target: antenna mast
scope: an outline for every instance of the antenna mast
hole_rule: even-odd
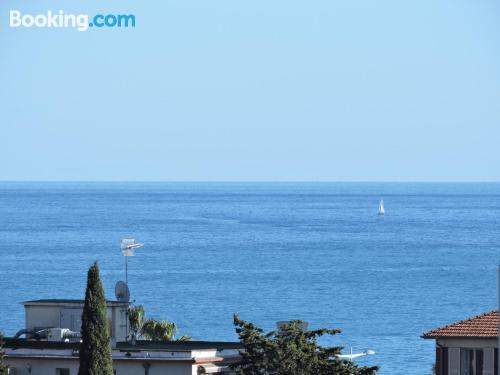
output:
[[[128,285],[128,257],[133,256],[135,256],[135,249],[140,248],[144,246],[144,244],[140,243],[135,243],[135,239],[122,239],[121,245],[122,253],[125,258],[125,267],[126,279],[125,281]]]
[[[130,293],[128,287],[128,257],[135,256],[135,250],[144,246],[144,244],[140,243],[136,243],[134,239],[122,239],[121,246],[122,254],[125,259],[125,285],[119,287],[119,292],[126,295],[125,301],[129,304]],[[129,336],[128,329],[128,308],[127,306],[126,317],[126,338],[128,341],[128,334]]]

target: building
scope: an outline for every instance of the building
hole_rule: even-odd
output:
[[[18,336],[24,335],[29,336],[41,331],[54,328],[68,329],[73,332],[80,332],[81,320],[84,304],[84,300],[56,299],[44,299],[22,302],[25,310],[25,329],[18,332]],[[127,315],[128,303],[121,301],[107,301],[107,313],[109,329],[113,345],[117,342],[126,341],[127,329]]]
[[[430,331],[423,334],[423,339],[434,339],[436,342],[436,375],[498,375],[498,328],[499,322],[498,315],[498,311],[492,311],[486,313],[453,323]]]
[[[11,375],[74,375],[78,374],[81,318],[84,300],[51,299],[22,302],[25,312],[25,326],[13,337],[5,339],[5,359]],[[239,359],[240,342],[187,341],[157,342],[138,340],[133,343],[126,341],[128,303],[119,301],[107,301],[107,313],[112,342],[112,351],[113,365],[116,375],[188,375],[211,374],[232,374],[229,365]]]
[[[235,362],[238,358],[238,343],[189,341],[185,342],[161,342],[139,341],[134,345],[123,342],[117,344],[112,351],[113,365],[116,375],[189,375],[212,374],[231,374],[229,364]],[[78,352],[79,342],[61,342],[7,338],[5,342],[6,362],[10,367],[9,374],[16,375],[74,375],[78,374],[79,361]]]

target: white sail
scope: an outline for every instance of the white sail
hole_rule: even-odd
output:
[[[383,200],[380,200],[379,205],[378,214],[380,215],[384,215],[385,213],[384,203]]]

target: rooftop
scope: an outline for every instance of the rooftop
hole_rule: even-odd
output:
[[[79,304],[83,305],[84,304],[84,300],[76,299],[39,299],[37,300],[33,300],[21,302],[22,305],[35,305],[56,304]],[[108,301],[105,302],[109,305],[116,305],[127,304],[127,302],[106,300]]]
[[[167,350],[171,351],[186,350],[192,350],[215,349],[219,350],[230,349],[238,349],[243,347],[241,343],[237,342],[207,341],[160,341],[138,340],[134,344],[127,342],[117,342],[116,348],[120,350]]]
[[[495,310],[463,320],[441,327],[435,329],[424,333],[422,337],[426,339],[432,338],[453,337],[463,337],[486,338],[498,338],[498,311]]]
[[[79,349],[81,343],[77,342],[51,341],[31,340],[18,338],[4,337],[4,347],[14,349],[24,348],[37,349]]]
[[[171,351],[178,352],[198,350],[214,349],[219,351],[226,349],[241,349],[243,345],[237,342],[203,341],[167,341],[163,342],[155,341],[137,340],[135,345],[128,342],[118,342],[116,346],[117,350],[130,352],[143,350],[154,351]],[[10,338],[4,338],[6,348],[20,348],[43,349],[79,349],[80,342],[56,342],[37,340],[33,340]]]

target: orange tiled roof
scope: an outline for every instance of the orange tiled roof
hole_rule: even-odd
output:
[[[454,337],[483,337],[487,338],[489,337],[493,338],[498,337],[498,311],[495,310],[476,316],[447,325],[424,333],[422,337],[427,338]]]

